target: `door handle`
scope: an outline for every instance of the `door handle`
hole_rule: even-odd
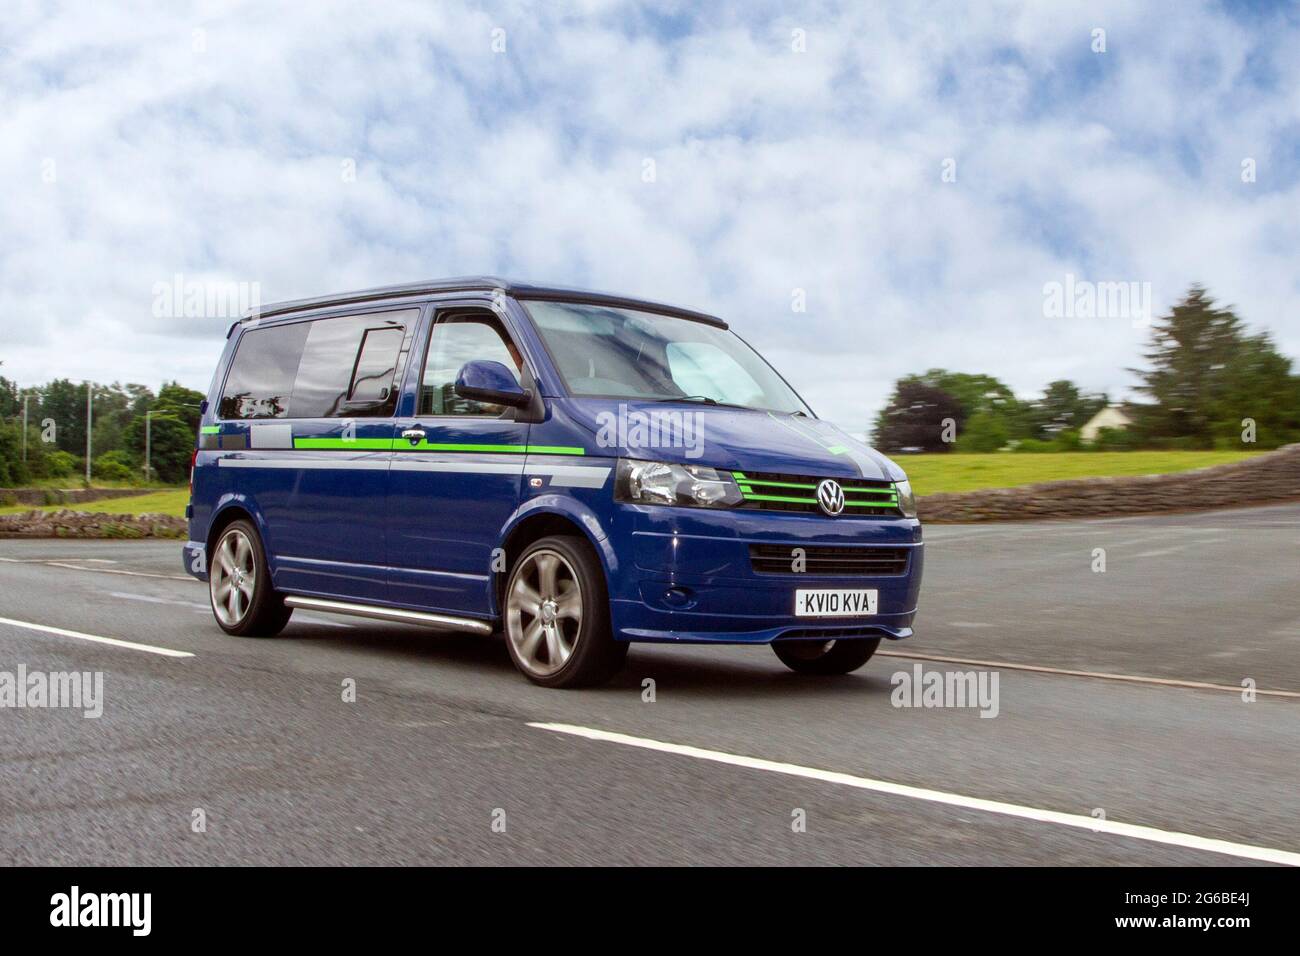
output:
[[[409,428],[401,431],[401,437],[408,440],[413,447],[417,445],[426,438],[426,430],[419,428]]]

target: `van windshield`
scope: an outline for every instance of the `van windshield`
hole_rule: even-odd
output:
[[[650,312],[588,304],[532,300],[525,303],[571,394],[580,396],[659,401],[698,401],[789,413],[812,414],[798,396],[753,349],[731,331],[697,321]]]

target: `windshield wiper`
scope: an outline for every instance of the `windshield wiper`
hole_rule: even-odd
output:
[[[668,396],[645,399],[647,401],[658,403],[679,402],[697,402],[705,405],[730,408],[753,410],[751,406],[742,405],[731,403],[721,402],[709,396],[703,395],[692,395],[688,396]]]

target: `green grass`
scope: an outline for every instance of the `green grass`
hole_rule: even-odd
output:
[[[185,507],[189,500],[189,492],[187,486],[150,492],[143,495],[64,505],[30,506],[23,505],[0,507],[0,514],[14,514],[32,510],[53,511],[64,509],[110,514],[135,515],[147,513],[158,513],[183,517]]]
[[[1242,460],[1258,453],[1235,451],[1135,451],[1127,452],[1002,453],[978,454],[953,453],[898,455],[894,459],[907,473],[917,495],[1017,486],[1055,480],[1105,476],[1126,476],[1171,473]]]

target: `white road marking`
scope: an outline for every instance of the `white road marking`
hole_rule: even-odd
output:
[[[0,562],[12,563],[35,564],[94,573],[103,573],[171,580],[192,581],[196,579],[186,575],[131,571],[122,569],[104,568],[90,568],[55,560],[41,559],[20,559],[0,557]],[[91,559],[76,558],[75,560],[95,560]]]
[[[115,574],[119,575],[188,581],[197,580],[186,575],[179,575],[132,571],[120,569],[100,568],[88,568],[66,563],[53,561],[40,562],[49,566],[88,572]]]
[[[1183,551],[1191,545],[1175,546],[1175,547],[1142,552],[1136,555],[1137,558],[1147,558],[1167,555]]]
[[[877,651],[876,656],[959,664],[994,669],[1016,670],[1054,675],[1118,681],[1141,684],[1222,691],[1240,694],[1244,688],[1238,685],[1222,684],[1176,679],[1068,669],[1036,665],[962,658],[929,654],[891,651]],[[1300,692],[1276,690],[1254,690],[1255,695],[1281,698],[1300,699]]]
[[[189,658],[195,655],[188,652],[105,637],[39,624],[0,617],[0,624],[92,642],[174,658]]]
[[[116,598],[156,604],[187,607],[208,610],[207,606],[199,603],[158,597],[127,592],[112,591],[109,596]]]
[[[991,800],[798,765],[665,742],[568,724],[529,722],[528,726],[548,731],[750,769],[771,772],[950,806],[1132,838],[1151,842],[1283,865],[1300,866],[1300,853],[1204,837],[1192,834]]]

